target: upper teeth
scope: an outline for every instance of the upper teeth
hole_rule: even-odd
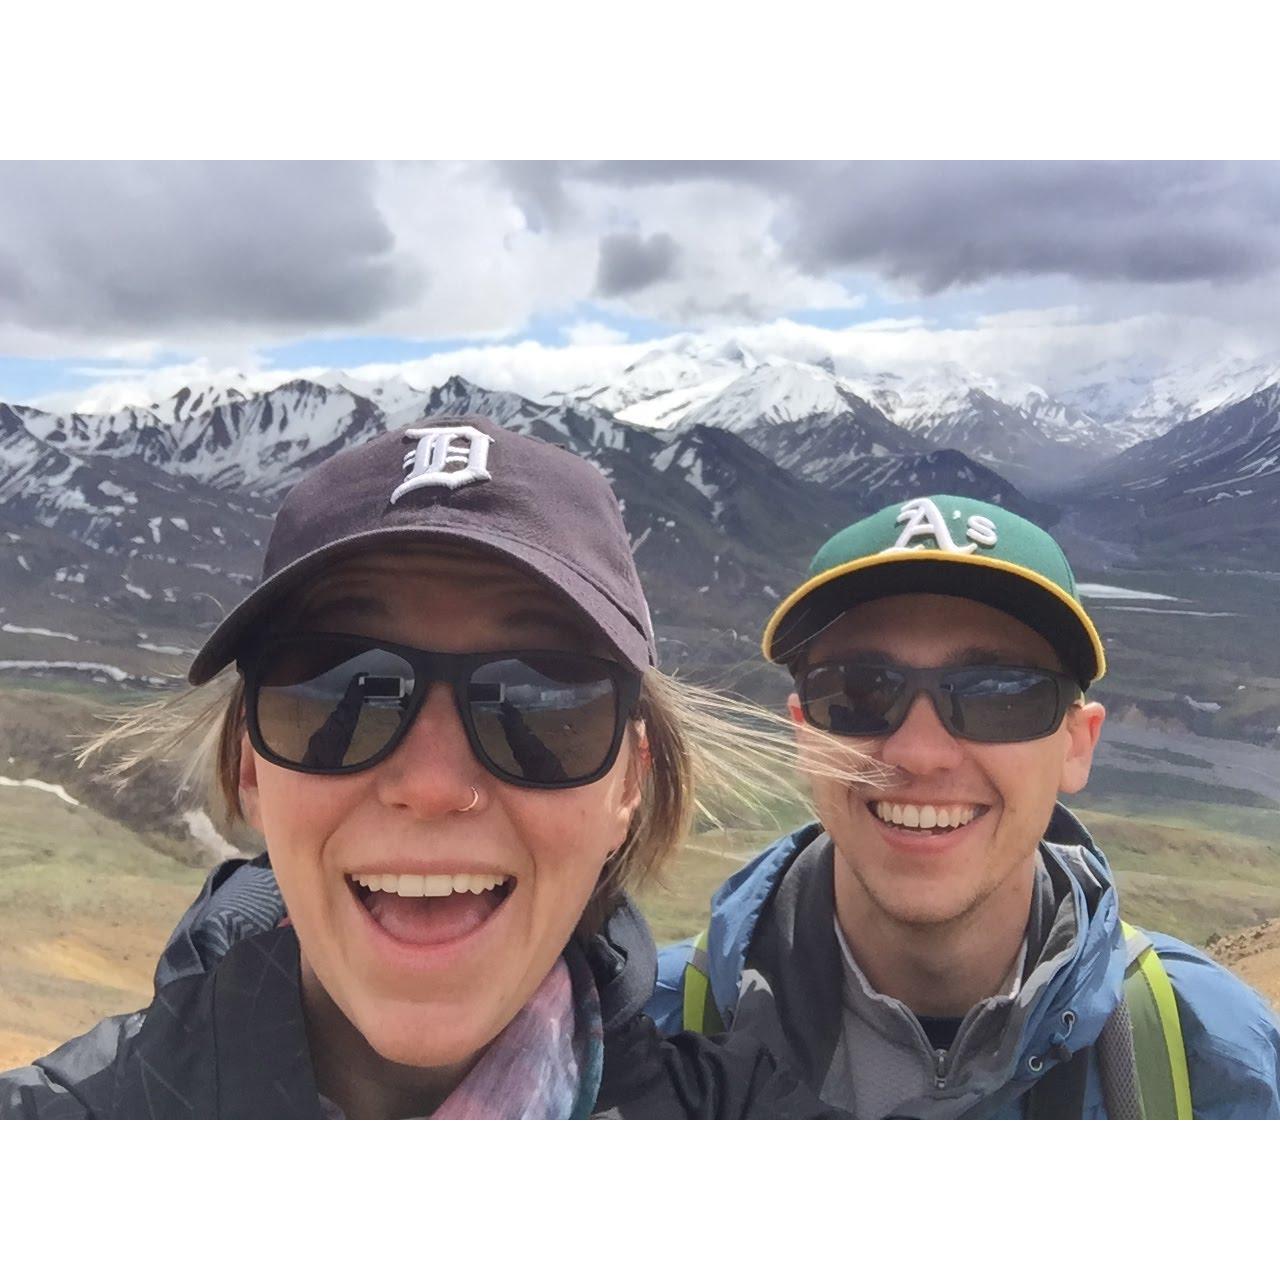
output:
[[[480,874],[437,875],[356,874],[350,877],[357,883],[371,890],[411,897],[424,896],[446,896],[456,893],[483,893],[504,883],[509,877],[498,875]]]
[[[878,800],[874,805],[874,812],[881,821],[911,828],[929,829],[943,827],[960,827],[972,821],[978,812],[976,806],[964,805],[941,806],[906,804],[892,804]]]

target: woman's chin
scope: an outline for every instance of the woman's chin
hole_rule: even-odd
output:
[[[484,1017],[478,1010],[470,1016],[438,1007],[426,1009],[419,1007],[412,1010],[370,1011],[368,1015],[355,1020],[356,1027],[375,1053],[385,1060],[406,1067],[422,1069],[439,1069],[469,1062],[497,1036],[502,1028],[499,1017]]]

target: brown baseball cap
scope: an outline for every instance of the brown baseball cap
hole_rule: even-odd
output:
[[[523,568],[558,594],[637,671],[657,663],[652,624],[618,503],[605,477],[592,463],[559,446],[503,429],[481,416],[427,418],[332,455],[304,477],[286,496],[274,522],[258,587],[220,623],[191,664],[187,679],[195,686],[205,683],[238,656],[282,598],[331,562],[371,545],[427,539],[481,548]]]

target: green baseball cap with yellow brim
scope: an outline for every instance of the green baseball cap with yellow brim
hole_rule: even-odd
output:
[[[1085,688],[1105,674],[1106,662],[1101,638],[1080,599],[1074,576],[1061,547],[1045,530],[1008,510],[972,499],[940,494],[891,505],[833,535],[813,557],[806,581],[781,602],[766,626],[761,647],[768,661],[794,666],[808,644],[840,615],[859,603],[894,595],[925,593],[969,598],[1003,611],[1042,635],[1055,648],[1067,671]]]

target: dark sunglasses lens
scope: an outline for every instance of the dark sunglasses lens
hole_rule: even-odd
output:
[[[977,741],[1006,742],[1030,740],[1051,733],[1060,721],[1058,687],[1054,679],[1046,673],[1028,669],[992,667],[956,672],[944,681],[943,692],[950,695],[952,727],[957,734]]]
[[[859,664],[834,664],[814,668],[806,673],[802,694],[808,720],[817,727],[836,734],[852,736],[882,736],[893,731],[899,720],[897,713],[903,686],[901,675],[891,669]]]
[[[259,733],[267,749],[286,762],[317,770],[348,768],[367,762],[394,739],[402,724],[413,693],[415,676],[409,663],[400,656],[360,642],[309,638],[270,650],[261,660],[257,673],[256,715]]]
[[[576,655],[551,654],[494,660],[476,669],[469,682],[468,705],[476,737],[493,766],[510,777],[537,784],[570,784],[590,777],[606,765],[618,734],[618,690],[609,665],[602,660]]]

